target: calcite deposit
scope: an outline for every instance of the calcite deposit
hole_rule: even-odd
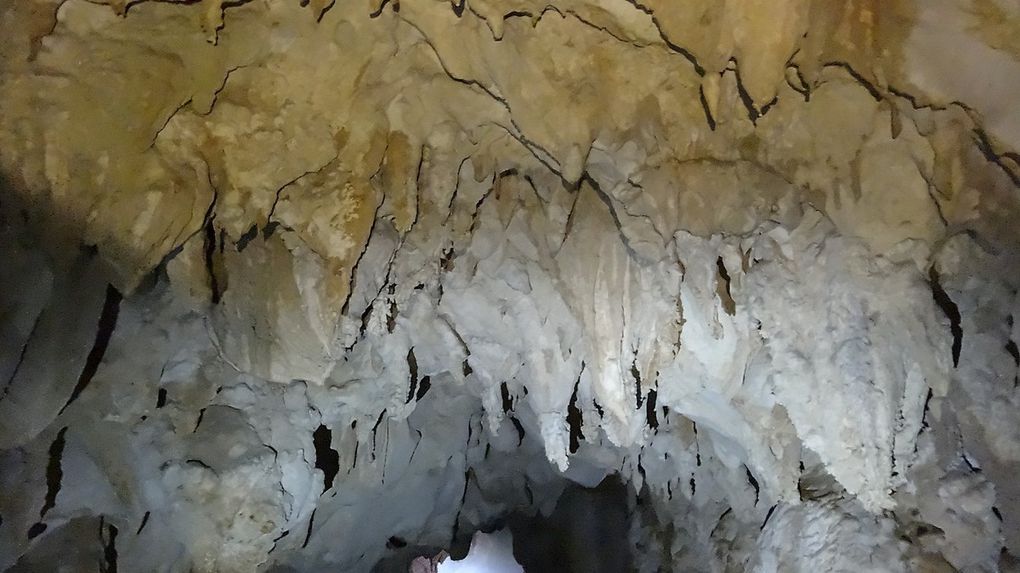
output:
[[[515,560],[534,570],[579,571],[1020,571],[1020,87],[1020,8],[1009,0],[688,0],[373,0],[369,2],[242,0],[16,0],[0,5],[0,553],[4,571],[314,572],[403,571],[446,550],[461,559],[477,531],[513,530]]]

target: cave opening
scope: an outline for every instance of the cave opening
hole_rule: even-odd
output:
[[[401,538],[391,537],[386,547],[396,554],[381,560],[373,569],[373,573],[436,573],[459,572],[486,573],[608,573],[629,571],[634,568],[629,540],[633,523],[634,506],[638,501],[632,487],[622,482],[618,476],[610,475],[590,488],[573,482],[564,484],[550,511],[544,513],[534,508],[517,508],[491,518],[483,525],[472,531],[466,531],[454,538],[450,546],[437,551],[433,548],[411,547]]]

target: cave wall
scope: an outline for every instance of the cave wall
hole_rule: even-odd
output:
[[[0,568],[149,571],[357,571],[452,545],[514,511],[551,511],[566,483],[591,486],[616,473],[632,488],[632,545],[638,570],[1009,570],[1020,548],[1018,369],[1020,162],[1020,13],[997,0],[709,2],[407,0],[382,3],[26,0],[1,7],[0,148],[3,271],[0,382]]]

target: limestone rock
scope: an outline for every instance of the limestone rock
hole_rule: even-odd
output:
[[[640,571],[1010,570],[1020,555],[1018,394],[1020,326],[1020,113],[1016,9],[999,0],[911,2],[580,0],[394,0],[359,3],[244,1],[23,0],[0,10],[0,276],[0,570],[100,569],[140,571],[404,571],[419,557],[463,553],[474,532],[515,527],[516,555],[541,543],[519,529],[555,513],[591,561],[609,568],[617,556]],[[612,501],[558,510],[579,486],[598,493],[614,482]]]

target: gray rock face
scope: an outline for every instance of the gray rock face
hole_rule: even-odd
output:
[[[0,257],[0,571],[406,571],[417,557],[464,553],[475,531],[514,530],[516,558],[532,571],[555,562],[560,571],[1011,571],[1020,556],[1020,294],[1020,137],[1018,13],[1000,0],[834,4],[825,0],[751,2],[586,0],[442,2],[415,0],[349,7],[331,2],[23,0],[0,9]]]

